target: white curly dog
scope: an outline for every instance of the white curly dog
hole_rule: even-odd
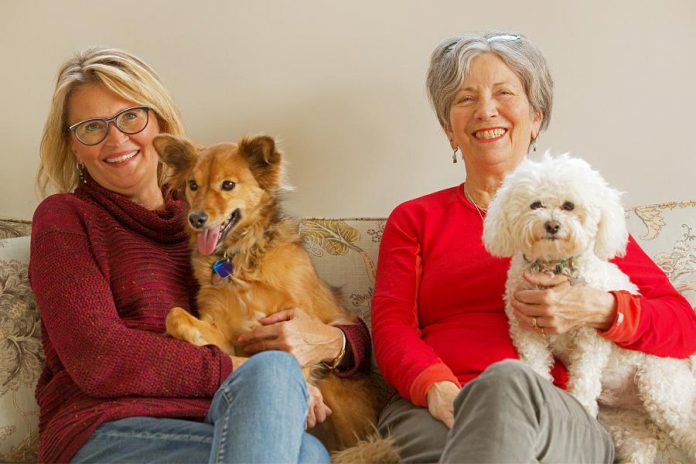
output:
[[[488,251],[497,257],[512,257],[505,290],[506,313],[509,319],[511,336],[520,357],[545,379],[552,380],[550,373],[554,354],[564,363],[569,373],[568,389],[594,418],[598,413],[598,400],[603,406],[599,417],[612,434],[619,458],[624,461],[651,463],[655,459],[659,436],[667,435],[696,461],[696,424],[694,406],[696,395],[696,355],[686,360],[663,358],[623,349],[603,338],[592,327],[577,328],[560,335],[550,335],[522,329],[509,303],[515,290],[530,287],[521,274],[528,270],[566,274],[572,284],[589,286],[602,290],[626,290],[637,295],[638,289],[620,269],[608,260],[625,253],[628,232],[619,192],[609,187],[603,178],[585,161],[565,155],[553,157],[547,153],[541,161],[526,160],[506,178],[490,204],[484,224],[483,242]]]

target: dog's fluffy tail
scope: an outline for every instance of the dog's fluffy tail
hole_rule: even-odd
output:
[[[386,464],[398,464],[400,460],[396,445],[391,437],[381,437],[377,431],[375,433],[360,441],[355,445],[351,447],[331,454],[331,459],[334,464],[369,464],[373,463]]]

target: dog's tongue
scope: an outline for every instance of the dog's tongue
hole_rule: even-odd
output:
[[[198,250],[200,254],[208,256],[214,253],[221,231],[221,227],[219,226],[213,228],[204,230],[204,231],[198,233],[197,239],[198,243]]]

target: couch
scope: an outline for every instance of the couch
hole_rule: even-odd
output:
[[[29,258],[29,236],[31,224],[27,221],[0,218],[0,463],[34,462],[38,440],[38,411],[33,392],[41,369],[43,358],[40,340],[40,318],[27,278],[27,266]],[[385,219],[305,219],[303,223],[303,234],[306,246],[323,278],[332,285],[342,289],[346,306],[360,314],[370,324],[369,306],[374,285],[378,247],[385,224]],[[696,200],[636,207],[626,211],[630,231],[656,263],[663,269],[677,289],[685,295],[692,305],[696,307]],[[684,455],[665,436],[661,443],[657,463],[687,463]]]

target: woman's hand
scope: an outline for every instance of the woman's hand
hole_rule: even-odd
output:
[[[540,289],[520,290],[514,293],[511,303],[512,308],[522,327],[526,329],[548,335],[557,334],[562,334],[576,327],[587,326],[606,331],[611,325],[614,319],[616,310],[616,304],[614,296],[610,293],[582,285],[571,285],[566,276],[524,272],[525,280]]]
[[[454,421],[453,408],[454,401],[460,390],[457,385],[449,381],[435,382],[429,389],[426,396],[429,411],[432,416],[441,421],[451,430]]]
[[[308,430],[314,427],[316,424],[324,422],[328,416],[332,415],[332,411],[323,401],[323,397],[319,389],[313,385],[307,384],[309,395],[309,407],[306,422],[306,429]]]
[[[270,350],[278,350],[285,351],[295,356],[302,367],[312,366],[323,361],[331,362],[340,354],[343,342],[343,332],[338,328],[324,323],[315,317],[298,308],[293,308],[275,313],[258,321],[263,325],[243,334],[237,339],[238,346],[250,355],[258,352]]]

